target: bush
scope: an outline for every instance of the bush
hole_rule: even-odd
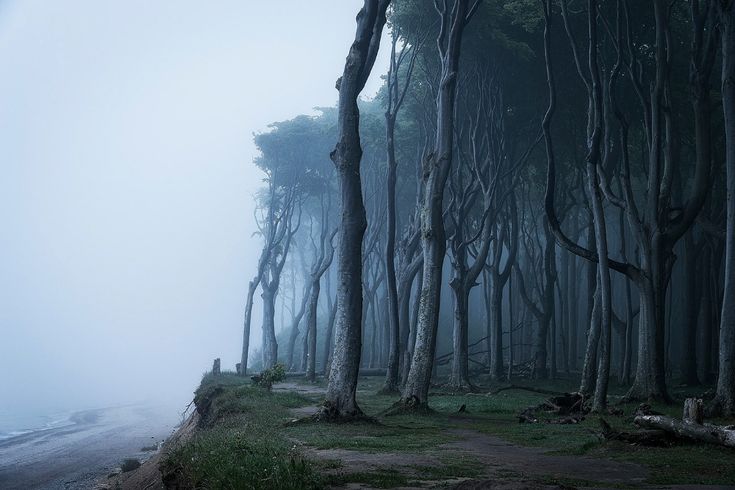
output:
[[[252,377],[253,383],[269,390],[271,389],[273,384],[284,380],[286,372],[283,364],[277,363],[272,368],[264,370],[258,375]]]

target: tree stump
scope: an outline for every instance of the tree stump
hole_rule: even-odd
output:
[[[241,363],[237,363],[236,366],[236,373],[239,375],[243,375],[241,368],[242,364]]]
[[[704,405],[702,399],[692,398],[687,398],[684,403],[683,414],[682,421],[702,425],[704,417]]]
[[[221,374],[220,362],[220,358],[216,358],[213,363],[212,373],[215,377]]]

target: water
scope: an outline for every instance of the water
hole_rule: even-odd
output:
[[[115,469],[123,459],[131,457],[143,460],[151,454],[142,449],[156,445],[169,435],[181,420],[179,410],[170,406],[135,404],[77,411],[50,411],[45,414],[23,413],[2,413],[0,420],[0,486],[3,490],[20,489],[72,489],[93,488],[96,481]]]
[[[52,411],[46,414],[20,413],[10,413],[0,410],[0,442],[30,433],[69,426],[74,424],[72,417],[75,412],[67,411]]]

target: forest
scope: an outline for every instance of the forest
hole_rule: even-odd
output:
[[[733,225],[734,131],[732,7],[729,2],[531,1],[394,1],[365,1],[342,77],[337,82],[339,105],[274,124],[255,137],[265,184],[257,199],[262,252],[247,297],[241,371],[267,369],[279,363],[313,381],[318,374],[327,378],[329,417],[349,417],[362,413],[354,398],[359,370],[385,370],[383,392],[398,394],[405,409],[427,409],[432,382],[459,392],[477,390],[480,376],[509,381],[518,376],[539,380],[579,376],[579,389],[599,412],[607,407],[610,380],[626,386],[625,400],[670,401],[670,385],[716,385],[710,412],[735,414]],[[372,101],[358,98],[379,49],[390,50],[390,66],[380,93]],[[249,359],[252,302],[263,300],[262,344]],[[384,28],[390,45],[379,46]]]
[[[240,377],[265,385],[284,379],[318,404],[295,423],[290,436],[317,448],[394,451],[439,444],[425,439],[431,430],[452,438],[464,430],[454,416],[516,442],[555,448],[584,441],[575,454],[615,454],[658,469],[648,483],[734,483],[732,450],[712,446],[735,446],[735,334],[735,5],[732,1],[530,0],[365,0],[337,87],[339,104],[273,124],[254,137],[264,182],[257,198],[259,261],[246,295]],[[391,473],[383,462],[372,465],[371,475],[346,480],[381,487],[406,486],[417,474]],[[389,67],[376,97],[360,97],[380,50],[389,51]],[[598,415],[604,439],[641,446],[676,446],[669,451],[603,449],[588,437]],[[594,486],[634,486],[630,480],[609,480],[632,470],[618,467],[597,475],[572,474]],[[213,380],[206,377],[197,396],[209,408]],[[262,329],[262,345],[249,343],[255,328]],[[516,420],[545,427],[520,430]],[[253,306],[262,301],[262,318],[253,318]],[[503,422],[482,416],[501,413]],[[552,483],[574,485],[558,476]],[[721,425],[701,424],[704,417]]]

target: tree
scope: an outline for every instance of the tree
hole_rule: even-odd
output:
[[[718,379],[713,411],[730,416],[735,415],[735,6],[732,0],[717,0],[721,25],[721,40],[723,57],[722,64],[722,86],[723,108],[725,120],[725,152],[727,203],[727,217],[725,255],[725,280],[720,327]]]
[[[362,323],[362,242],[366,226],[366,219],[361,187],[360,166],[362,155],[359,130],[360,116],[357,100],[368,79],[376,58],[390,0],[366,0],[357,17],[357,29],[355,39],[349,51],[342,77],[336,82],[339,93],[338,112],[338,137],[337,144],[331,156],[337,170],[341,197],[341,211],[340,238],[338,250],[338,290],[337,299],[336,338],[325,403],[320,413],[321,418],[330,420],[356,417],[363,415],[355,398],[360,359]]]
[[[385,383],[381,391],[385,393],[392,393],[398,391],[400,359],[401,351],[399,302],[395,263],[396,245],[396,202],[397,164],[395,144],[395,130],[397,117],[408,90],[415,64],[418,48],[404,45],[398,53],[397,46],[399,39],[399,30],[393,27],[389,70],[387,76],[387,107],[385,113],[386,124],[387,174],[387,230],[385,254],[386,266],[386,278],[388,297],[388,310],[390,333],[390,341],[389,354]],[[400,80],[399,71],[407,58],[408,62],[402,82]]]

